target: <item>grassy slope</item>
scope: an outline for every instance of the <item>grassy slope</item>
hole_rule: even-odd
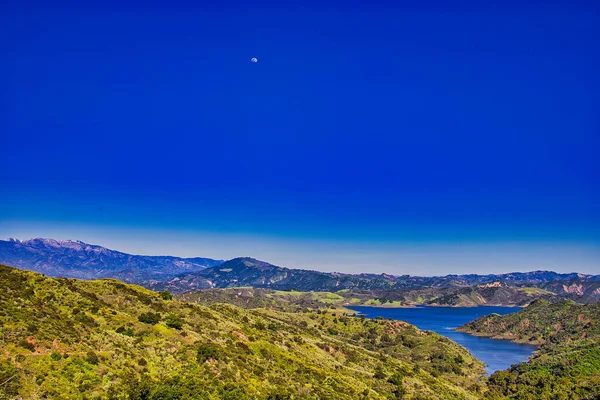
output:
[[[480,318],[463,326],[459,330],[477,335],[537,344],[541,345],[539,350],[529,363],[522,363],[506,371],[497,372],[490,377],[489,386],[495,393],[519,399],[596,399],[600,391],[600,304],[582,305],[566,300],[551,304],[542,300],[538,300],[522,311],[504,316],[493,315]]]
[[[96,398],[165,399],[173,398],[224,399],[300,398],[317,399],[395,398],[405,392],[407,399],[476,399],[483,387],[477,380],[482,371],[482,365],[460,346],[434,333],[423,332],[408,324],[396,321],[370,320],[322,312],[293,313],[267,309],[243,309],[234,305],[218,304],[207,306],[163,299],[157,293],[113,280],[87,281],[48,278],[42,275],[0,266],[0,398],[92,399]],[[140,314],[148,312],[159,314],[161,321],[153,325],[138,321]],[[181,329],[177,329],[177,318],[182,320]]]

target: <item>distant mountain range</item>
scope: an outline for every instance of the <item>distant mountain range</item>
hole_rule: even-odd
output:
[[[399,302],[403,304],[424,304],[444,306],[507,305],[525,305],[537,298],[551,299],[555,296],[573,299],[583,303],[592,303],[600,300],[600,281],[597,276],[578,274],[561,274],[545,271],[480,276],[476,275],[452,275],[441,277],[423,277],[364,274],[356,275],[284,268],[250,258],[236,258],[220,265],[200,271],[179,276],[169,281],[146,282],[145,286],[154,290],[167,290],[176,293],[205,289],[239,287],[265,288],[288,291],[293,290],[302,292],[315,291],[338,292],[342,290],[350,292],[349,297],[380,299],[381,303],[390,302]]]
[[[589,302],[600,300],[600,275],[590,275],[574,273],[563,274],[550,271],[518,272],[503,274],[478,275],[474,274],[425,277],[405,275],[328,273],[309,270],[284,268],[250,258],[237,258],[227,261],[204,258],[184,258],[168,256],[150,256],[132,255],[77,241],[64,241],[37,238],[24,241],[13,239],[0,242],[0,263],[19,268],[43,273],[52,277],[68,277],[84,279],[113,278],[141,285],[154,290],[167,290],[177,293],[201,289],[240,287],[268,288],[277,290],[326,291],[334,292],[342,290],[402,291],[404,300],[413,301],[405,292],[410,290],[429,289],[457,289],[434,293],[420,293],[421,297],[434,298],[448,305],[463,304],[465,299],[475,300],[486,286],[495,293],[483,297],[498,298],[494,303],[501,303],[503,298],[511,297],[516,305],[528,298],[522,289],[517,299],[507,287],[536,287],[552,293]],[[458,289],[479,286],[476,292]]]
[[[223,261],[206,258],[184,258],[168,256],[151,256],[133,255],[78,241],[35,238],[27,240],[10,239],[6,241],[0,240],[0,263],[23,269],[39,272],[52,277],[66,277],[82,279],[114,278],[130,283],[139,283],[152,280],[169,280],[181,274],[196,272],[223,263]]]
[[[239,286],[249,286],[259,288],[268,288],[280,290],[321,291],[336,291],[344,289],[389,289],[401,287],[405,282],[396,282],[393,276],[367,276],[336,273],[330,273],[308,270],[284,268],[250,258],[235,258],[215,267],[179,276],[170,281],[150,282],[147,286],[154,290],[167,290],[178,292],[201,289],[234,287]]]

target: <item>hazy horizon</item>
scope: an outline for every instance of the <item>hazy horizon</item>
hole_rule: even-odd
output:
[[[115,233],[104,236],[97,232],[91,233],[80,230],[78,237],[59,235],[57,231],[47,230],[48,235],[33,235],[24,233],[18,236],[6,236],[0,223],[0,233],[5,236],[2,240],[13,238],[21,240],[44,238],[60,240],[76,240],[130,254],[155,256],[202,257],[227,260],[239,257],[250,257],[282,267],[357,274],[362,273],[425,276],[440,276],[452,274],[496,274],[545,270],[563,273],[599,274],[594,261],[600,254],[600,250],[594,246],[577,244],[569,246],[562,244],[562,250],[557,249],[554,244],[552,260],[542,254],[548,249],[541,245],[506,243],[467,245],[454,243],[422,244],[408,243],[396,245],[396,252],[389,252],[385,243],[379,243],[380,249],[367,251],[359,249],[360,243],[298,242],[272,238],[239,237],[216,235],[204,236],[196,234],[186,235],[177,240],[171,240],[160,235],[145,235],[138,231],[138,237],[132,232],[119,239],[110,238]],[[324,248],[335,249],[333,253],[323,256]],[[234,244],[242,244],[239,250],[231,250]],[[586,265],[586,256],[593,261]],[[469,264],[465,264],[465,259],[470,259]],[[559,258],[554,254],[563,254]],[[547,263],[540,263],[545,258]]]

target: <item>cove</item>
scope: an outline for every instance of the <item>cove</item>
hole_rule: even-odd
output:
[[[405,321],[414,325],[423,330],[431,330],[452,340],[466,348],[474,356],[486,364],[485,370],[488,374],[509,368],[511,365],[526,361],[536,351],[536,346],[531,345],[514,343],[507,340],[499,340],[474,336],[464,333],[454,331],[453,329],[484,315],[495,313],[503,315],[518,311],[520,308],[492,306],[464,307],[458,308],[425,306],[410,308],[391,308],[364,306],[348,306],[348,308],[363,314],[369,318],[382,317]]]

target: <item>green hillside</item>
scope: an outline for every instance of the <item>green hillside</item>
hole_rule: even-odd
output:
[[[362,305],[388,307],[411,307],[417,305],[450,306],[455,307],[471,307],[481,305],[526,305],[540,297],[555,299],[555,294],[536,288],[527,287],[519,288],[514,288],[503,285],[493,286],[485,285],[470,287],[414,289],[410,290],[342,290],[335,292],[317,292],[283,291],[263,288],[243,287],[189,291],[176,296],[182,300],[202,304],[210,304],[225,303],[232,304],[245,308],[260,308],[264,307],[287,311],[296,311],[305,309],[336,308],[352,305]]]
[[[485,388],[479,381],[483,365],[460,346],[434,333],[421,331],[408,324],[397,321],[363,319],[325,311],[292,313],[264,308],[246,309],[226,304],[199,305],[172,299],[168,293],[161,294],[113,280],[87,281],[48,278],[39,274],[0,266],[0,398],[29,399],[267,399],[384,399],[395,398],[418,399],[477,399]]]
[[[540,345],[539,352],[527,363],[521,363],[507,370],[494,373],[490,378],[488,383],[491,393],[518,399],[597,399],[600,393],[600,305],[582,305],[566,300],[551,304],[543,300],[537,300],[522,311],[504,316],[492,315],[480,318],[463,326],[458,330],[472,334]]]
[[[349,312],[342,307],[349,305],[376,304],[378,300],[364,296],[360,298],[351,296],[349,290],[336,293],[330,292],[314,292],[282,291],[259,288],[243,287],[240,288],[212,289],[188,292],[176,296],[179,300],[207,305],[211,304],[226,303],[245,308],[268,308],[283,311],[297,312],[306,310],[329,309],[341,312]]]

